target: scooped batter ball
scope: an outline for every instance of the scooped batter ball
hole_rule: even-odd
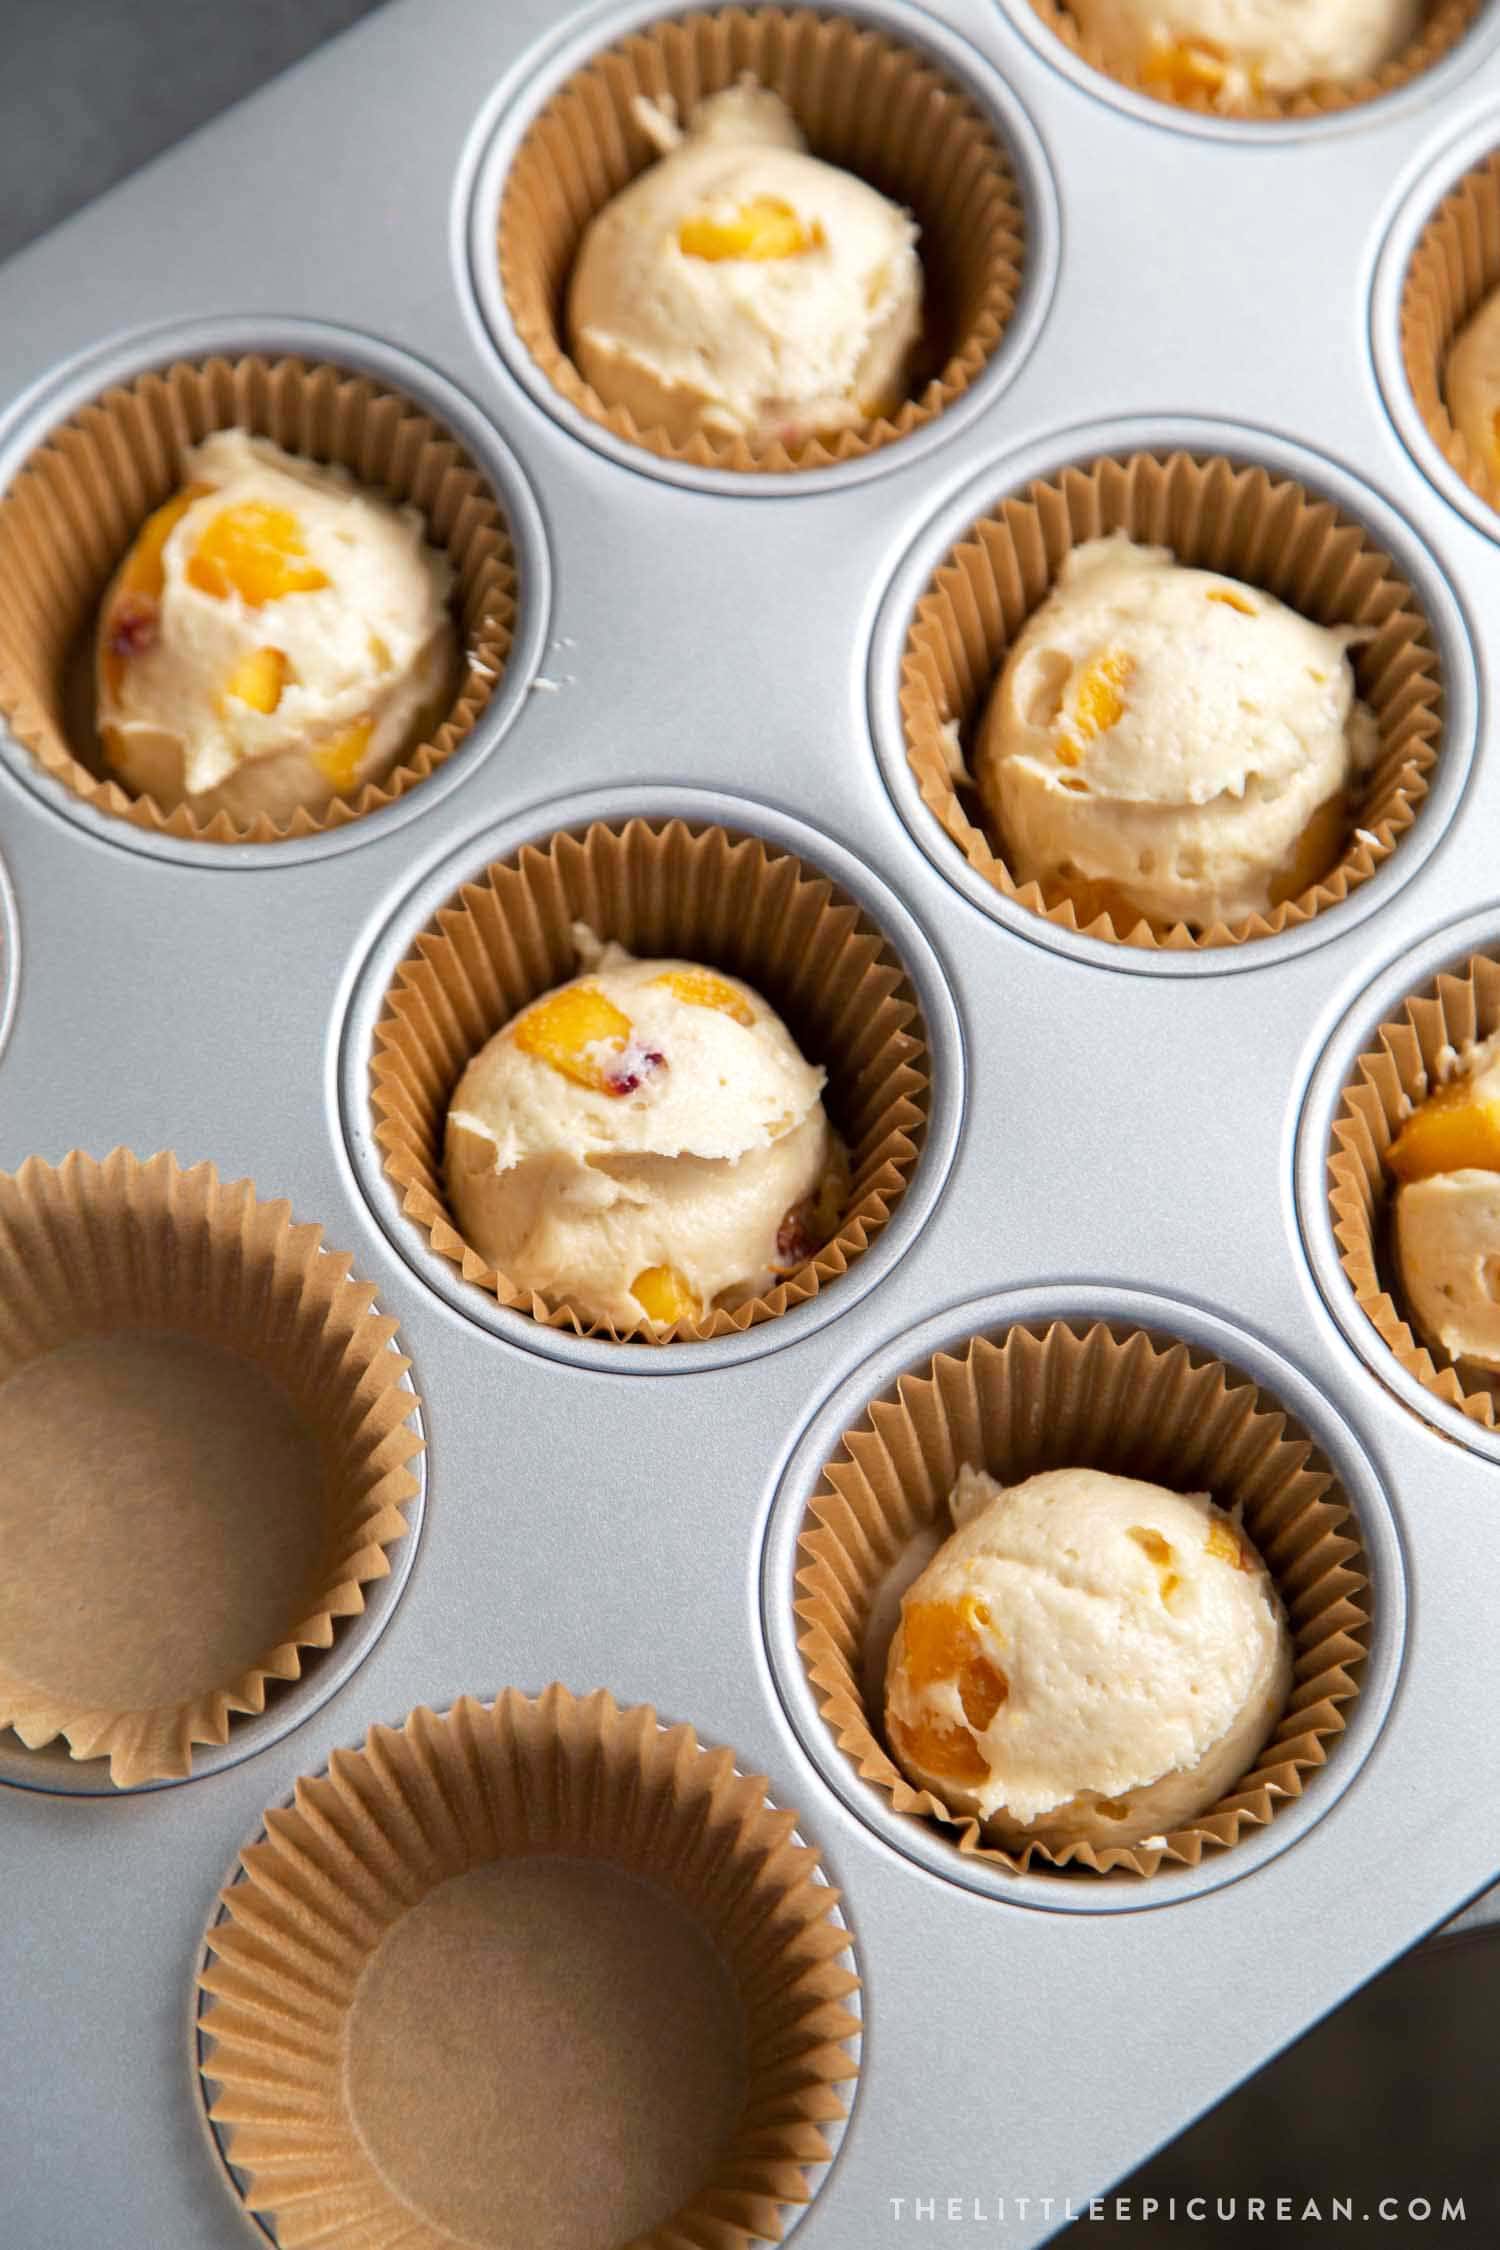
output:
[[[678,443],[698,432],[794,445],[894,411],[906,396],[911,357],[921,330],[922,273],[911,216],[850,173],[811,156],[786,105],[773,93],[744,82],[697,105],[684,136],[666,114],[646,104],[639,113],[666,153],[599,212],[585,234],[569,287],[568,320],[575,362],[606,405],[626,408],[642,430],[661,429]]]
[[[1358,630],[1318,626],[1255,586],[1176,563],[1167,549],[1137,545],[1118,533],[1072,550],[1051,595],[1027,622],[1006,659],[982,720],[975,755],[975,781],[1014,876],[1076,897],[1083,912],[1199,928],[1266,913],[1325,874],[1341,852],[1356,790],[1379,751],[1376,722],[1358,698],[1347,652]]]
[[[186,802],[204,820],[221,810],[244,822],[262,813],[283,822],[300,806],[314,812],[380,778],[440,721],[451,698],[456,658],[451,566],[426,541],[422,517],[363,491],[341,470],[316,466],[236,429],[212,435],[188,456],[186,486],[147,520],[100,606],[96,648],[97,717],[104,759],[118,779],[168,810]]]
[[[1410,42],[1421,26],[1421,0],[1068,0],[1071,12],[1107,67],[1139,82],[1161,99],[1209,104],[1232,112],[1263,96],[1288,96],[1321,85],[1351,84],[1372,74]]]
[[[839,1226],[846,1182],[845,1157],[822,1106],[825,1072],[805,1061],[778,1015],[742,981],[684,960],[639,960],[581,928],[574,932],[588,971],[532,1003],[493,1037],[467,1067],[448,1113],[446,1165],[449,1201],[466,1240],[517,1287],[616,1328],[664,1328],[761,1293],[814,1255]]]
[[[1278,1594],[1244,1531],[1204,1493],[1184,1493],[1082,1467],[1048,1471],[1007,1489],[973,1466],[964,1468],[950,1501],[955,1530],[907,1592],[888,1661],[886,1717],[890,1746],[909,1779],[1007,1845],[1129,1844],[1189,1823],[1225,1795],[1252,1765],[1284,1708],[1291,1681],[1291,1636]]]

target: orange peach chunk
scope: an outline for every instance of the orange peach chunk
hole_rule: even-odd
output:
[[[1227,1563],[1232,1567],[1245,1572],[1253,1571],[1254,1560],[1246,1545],[1231,1524],[1219,1519],[1211,1521],[1205,1547],[1206,1554]]]
[[[670,1325],[685,1319],[698,1317],[701,1307],[681,1274],[672,1266],[660,1265],[645,1269],[636,1275],[630,1286],[631,1292],[650,1320],[661,1325]]]
[[[1208,601],[1228,607],[1245,616],[1253,616],[1257,614],[1252,604],[1233,591],[1226,589],[1210,589],[1205,596]]]
[[[710,262],[739,260],[763,262],[792,258],[822,244],[824,236],[817,222],[809,229],[791,206],[776,197],[756,197],[742,204],[731,218],[719,218],[709,213],[696,214],[680,223],[677,244],[684,255]]]
[[[1175,1552],[1170,1543],[1152,1527],[1132,1526],[1127,1534],[1141,1549],[1157,1570],[1159,1595],[1164,1606],[1170,1607],[1181,1585],[1180,1574],[1172,1567],[1176,1559]]]
[[[612,1069],[632,1036],[632,1022],[604,993],[586,984],[571,984],[536,1003],[517,1019],[511,1031],[517,1045],[525,1052],[546,1063],[580,1086],[596,1091],[611,1091]]]
[[[725,980],[706,970],[696,969],[670,971],[653,981],[670,990],[686,1004],[712,1009],[726,1014],[742,1026],[749,1027],[755,1022],[754,1014],[742,993]]]
[[[913,1725],[894,1717],[889,1721],[892,1742],[906,1762],[923,1772],[961,1785],[976,1786],[989,1779],[989,1766],[973,1734],[962,1725],[925,1717]]]
[[[1109,650],[1094,658],[1081,672],[1074,687],[1071,713],[1062,719],[1055,749],[1059,761],[1070,766],[1078,764],[1084,747],[1118,723],[1125,710],[1123,693],[1135,671],[1134,658],[1125,651]]]
[[[354,785],[375,724],[371,717],[364,717],[311,750],[312,761],[339,793],[345,792]]]
[[[1460,1169],[1500,1170],[1500,1098],[1481,1096],[1470,1081],[1461,1079],[1439,1088],[1407,1121],[1386,1155],[1387,1165],[1399,1181],[1412,1181]]]
[[[295,594],[320,590],[331,584],[324,571],[308,560],[298,521],[289,510],[257,501],[246,501],[219,511],[206,526],[188,562],[186,573],[190,585],[213,598],[226,599],[233,595],[253,609]]]
[[[1176,42],[1158,40],[1148,48],[1141,64],[1142,83],[1161,98],[1181,102],[1218,94],[1225,81],[1226,73],[1222,60],[1207,42]]]
[[[113,694],[119,691],[126,659],[154,640],[155,609],[164,588],[164,548],[173,530],[195,500],[213,488],[194,484],[183,489],[148,517],[117,574],[105,623],[102,663],[106,687]],[[143,627],[147,617],[153,625],[148,636]]]
[[[250,651],[232,670],[223,690],[225,700],[236,700],[263,714],[273,713],[279,704],[287,676],[288,666],[284,651],[267,645]]]
[[[983,1732],[1010,1693],[1007,1675],[982,1652],[977,1627],[990,1619],[987,1609],[970,1597],[959,1603],[943,1601],[907,1604],[902,1617],[906,1678],[915,1691],[949,1680],[957,1685],[964,1714],[973,1727]],[[929,1770],[948,1770],[934,1765]]]

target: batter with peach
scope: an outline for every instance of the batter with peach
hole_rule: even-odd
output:
[[[637,118],[663,156],[607,204],[585,232],[568,293],[568,322],[574,360],[605,405],[626,408],[641,429],[661,429],[679,443],[698,432],[794,445],[894,411],[906,396],[911,359],[921,331],[923,280],[911,216],[853,175],[811,156],[790,110],[775,93],[746,80],[697,104],[683,133],[669,104],[637,103]]]
[[[188,456],[186,485],[146,521],[100,605],[96,645],[97,720],[104,761],[121,782],[168,810],[185,803],[201,817],[287,820],[299,807],[314,812],[380,778],[441,719],[451,699],[457,650],[451,611],[452,568],[428,543],[421,515],[364,492],[341,470],[316,466],[236,429],[210,436]]]
[[[1071,550],[1051,594],[1027,621],[1007,656],[981,721],[974,757],[974,781],[1016,879],[1073,900],[1082,920],[1106,911],[1127,928],[1139,919],[1198,930],[1267,913],[1315,883],[1340,856],[1356,795],[1380,749],[1374,718],[1358,697],[1347,650],[1363,637],[1358,628],[1318,626],[1255,585],[1178,564],[1166,548],[1136,545],[1118,532]]]
[[[580,925],[572,933],[586,972],[544,995],[505,1025],[469,1063],[452,1097],[447,1119],[446,1174],[450,1206],[468,1243],[516,1286],[592,1322],[662,1331],[759,1294],[806,1262],[836,1230],[843,1211],[848,1168],[821,1099],[826,1073],[805,1061],[781,1019],[747,984],[691,961],[635,958]]]
[[[1395,1181],[1394,1244],[1404,1302],[1424,1340],[1450,1359],[1500,1374],[1500,1033],[1452,1058],[1452,1073],[1409,1116],[1387,1152],[1386,1163]]]
[[[1047,1471],[1007,1489],[978,1467],[964,1467],[948,1504],[955,1529],[905,1594],[886,1674],[886,1730],[891,1749],[907,1777],[1006,1846],[1128,1845],[1189,1823],[1227,1794],[1251,1767],[1283,1710],[1291,1682],[1291,1638],[1281,1601],[1262,1561],[1236,1519],[1208,1498],[1080,1466]]]
[[[1234,111],[1263,96],[1289,96],[1322,85],[1334,86],[1363,80],[1407,45],[1421,26],[1421,0],[1068,0],[1071,11],[1108,68],[1137,80],[1158,98]]]

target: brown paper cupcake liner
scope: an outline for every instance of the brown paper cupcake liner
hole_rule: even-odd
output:
[[[1287,479],[1219,457],[1139,453],[1095,461],[1031,483],[974,525],[944,559],[915,609],[902,655],[899,693],[908,758],[926,804],[965,858],[996,890],[1058,926],[1139,948],[1199,949],[1237,945],[1302,925],[1358,889],[1395,848],[1427,793],[1442,730],[1443,692],[1435,643],[1417,597],[1390,558],[1330,502]],[[1165,545],[1182,562],[1255,583],[1322,625],[1359,625],[1370,637],[1350,651],[1358,690],[1378,722],[1381,755],[1351,811],[1350,841],[1329,873],[1272,912],[1200,930],[1137,919],[1122,928],[1107,909],[1088,916],[1058,887],[1016,882],[966,777],[953,771],[954,729],[966,754],[1009,646],[1049,591],[1072,548],[1118,530],[1142,544]]]
[[[1192,90],[1170,100],[1136,73],[1106,60],[1097,42],[1088,37],[1062,0],[1031,0],[1046,28],[1083,62],[1133,92],[1147,95],[1167,108],[1181,107],[1197,113],[1271,121],[1332,115],[1392,93],[1432,67],[1466,34],[1480,11],[1481,0],[1429,0],[1419,32],[1411,42],[1376,71],[1350,83],[1323,83],[1286,95],[1263,94],[1221,108],[1210,89]]]
[[[619,1709],[603,1690],[579,1700],[555,1684],[534,1701],[511,1689],[490,1706],[465,1698],[441,1718],[422,1708],[297,1786],[292,1808],[271,1811],[207,1938],[204,2075],[219,2089],[209,2104],[252,2209],[274,2220],[280,2244],[448,2250],[453,2243],[577,2250],[628,2237],[635,2250],[729,2250],[782,2238],[781,2209],[810,2199],[806,2168],[826,2162],[858,2068],[846,2045],[859,2031],[836,1892],[817,1876],[818,1854],[793,1840],[795,1816],[766,1803],[766,1783],[645,1708]],[[493,1988],[507,1996],[505,2041],[463,2046],[460,2012],[486,2009]],[[441,1986],[423,1984],[428,1955],[442,1966]],[[491,1949],[509,1945],[522,1955],[513,1971]]]
[[[56,1169],[36,1157],[0,1179],[0,1456],[7,1464],[0,1486],[0,1719],[31,1749],[63,1737],[73,1758],[107,1757],[117,1786],[188,1774],[194,1745],[226,1743],[232,1714],[264,1710],[269,1682],[298,1679],[305,1650],[330,1647],[340,1619],[363,1611],[363,1586],[389,1573],[388,1549],[408,1531],[402,1505],[419,1489],[408,1464],[420,1448],[394,1322],[370,1311],[373,1289],[349,1278],[349,1259],[324,1252],[319,1227],[293,1224],[287,1203],[259,1203],[249,1182],[222,1183],[208,1163],[184,1171],[168,1153],[143,1161],[119,1149],[101,1163],[75,1151]]]
[[[1166,1861],[1196,1866],[1206,1851],[1227,1848],[1301,1794],[1305,1776],[1324,1764],[1344,1727],[1366,1649],[1369,1584],[1357,1522],[1326,1461],[1294,1419],[1244,1375],[1180,1341],[1115,1324],[1059,1322],[975,1338],[960,1354],[941,1353],[903,1376],[845,1436],[808,1508],[799,1546],[799,1646],[825,1721],[860,1776],[885,1792],[898,1812],[951,1828],[957,1848],[1021,1874],[1033,1866],[1151,1875]],[[964,1464],[978,1464],[1009,1485],[1050,1467],[1091,1466],[1185,1490],[1209,1490],[1220,1507],[1237,1510],[1281,1593],[1294,1638],[1294,1683],[1286,1710],[1254,1765],[1231,1793],[1195,1822],[1155,1840],[1124,1847],[1030,1845],[1016,1853],[984,1842],[978,1822],[909,1784],[885,1748],[883,1719],[884,1657],[898,1617],[892,1591],[949,1529],[946,1500]]]
[[[1452,467],[1495,510],[1500,513],[1500,475],[1493,464],[1476,456],[1449,416],[1445,392],[1447,356],[1455,338],[1485,297],[1500,285],[1500,151],[1496,151],[1468,171],[1437,206],[1419,236],[1404,277],[1399,308],[1400,348],[1407,381],[1429,434]]]
[[[252,357],[176,363],[110,389],[49,434],[0,500],[0,580],[8,590],[0,615],[0,716],[46,771],[92,808],[154,833],[209,843],[267,843],[331,831],[399,799],[443,764],[470,732],[493,693],[510,649],[516,604],[516,574],[508,527],[497,497],[454,439],[407,398],[363,375],[292,359]],[[236,823],[222,810],[205,823],[186,804],[166,812],[151,796],[134,796],[106,773],[96,740],[92,701],[92,639],[99,602],[146,517],[182,486],[186,453],[214,430],[242,427],[306,458],[340,465],[386,499],[415,506],[426,519],[428,540],[453,564],[463,677],[443,724],[384,777],[315,814],[300,807],[287,822]]]
[[[849,18],[804,10],[729,8],[662,21],[628,36],[575,72],[540,112],[518,149],[503,190],[498,217],[498,258],[506,301],[519,336],[544,374],[570,404],[616,437],[672,461],[748,472],[804,470],[859,458],[928,424],[965,392],[994,353],[1016,306],[1026,233],[1019,190],[1003,145],[972,101],[916,50]],[[659,155],[633,111],[636,100],[674,98],[680,114],[747,74],[785,98],[816,155],[857,175],[916,216],[926,295],[925,378],[896,414],[794,446],[700,433],[682,442],[601,401],[568,355],[563,305],[571,269],[590,220]]]
[[[1357,1061],[1335,1119],[1327,1167],[1329,1200],[1341,1266],[1359,1304],[1403,1370],[1438,1398],[1486,1427],[1497,1427],[1500,1379],[1433,1353],[1417,1336],[1403,1310],[1388,1238],[1390,1199],[1384,1156],[1408,1116],[1447,1075],[1453,1054],[1500,1031],[1500,964],[1481,953],[1453,972],[1443,972],[1403,1003],[1400,1013],[1384,1021]]]
[[[761,841],[709,826],[636,820],[560,834],[489,868],[434,917],[396,972],[375,1038],[371,1096],[386,1173],[403,1192],[403,1208],[468,1280],[545,1325],[590,1335],[684,1341],[739,1333],[809,1299],[848,1268],[880,1231],[916,1171],[928,1113],[929,1067],[925,1030],[912,987],[897,956],[860,908],[814,868]],[[825,1106],[850,1155],[850,1183],[842,1226],[815,1256],[763,1296],[660,1330],[591,1323],[500,1275],[461,1237],[443,1196],[443,1146],[448,1101],[469,1060],[522,1006],[579,971],[571,925],[579,921],[638,955],[688,958],[743,978],[781,1014],[806,1058],[828,1071]]]

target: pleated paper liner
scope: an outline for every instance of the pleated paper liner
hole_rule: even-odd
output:
[[[1455,971],[1442,973],[1403,1003],[1400,1013],[1384,1021],[1356,1063],[1334,1123],[1327,1169],[1329,1199],[1341,1265],[1359,1304],[1403,1369],[1435,1396],[1491,1429],[1500,1421],[1500,1379],[1429,1350],[1406,1319],[1389,1238],[1391,1199],[1383,1158],[1407,1117],[1450,1073],[1455,1052],[1500,1030],[1500,963],[1481,953]]]
[[[1272,1819],[1336,1747],[1366,1651],[1369,1587],[1358,1522],[1326,1462],[1299,1424],[1245,1375],[1169,1336],[1082,1319],[976,1337],[960,1354],[941,1353],[902,1376],[845,1435],[808,1507],[799,1546],[799,1645],[825,1721],[860,1776],[886,1793],[899,1813],[950,1829],[957,1849],[1012,1870],[1071,1867],[1149,1877],[1165,1862],[1191,1865]],[[885,1747],[883,1674],[901,1592],[951,1528],[945,1503],[963,1464],[981,1465],[1007,1485],[1051,1467],[1090,1466],[1188,1491],[1207,1489],[1222,1508],[1243,1510],[1242,1520],[1280,1591],[1294,1636],[1294,1684],[1288,1705],[1251,1772],[1206,1815],[1160,1840],[1119,1847],[1029,1845],[1016,1853],[985,1842],[975,1821],[908,1783]]]
[[[1407,266],[1400,301],[1400,345],[1407,382],[1430,435],[1448,462],[1490,506],[1500,513],[1500,474],[1494,462],[1476,456],[1450,417],[1446,399],[1446,362],[1458,334],[1486,296],[1500,285],[1500,151],[1495,151],[1469,170],[1441,201],[1422,230]]]
[[[1349,83],[1323,82],[1289,95],[1259,94],[1243,102],[1219,105],[1211,87],[1188,88],[1171,97],[1136,73],[1106,61],[1098,43],[1087,36],[1063,0],[1031,0],[1046,28],[1086,64],[1134,92],[1147,95],[1170,107],[1182,107],[1201,114],[1217,114],[1268,121],[1330,116],[1394,92],[1432,67],[1467,33],[1478,15],[1483,0],[1428,0],[1417,36],[1377,70]]]
[[[508,527],[499,499],[456,441],[408,399],[369,378],[331,366],[254,356],[177,363],[109,390],[47,436],[0,500],[0,579],[8,590],[0,612],[0,717],[47,772],[95,809],[157,833],[212,843],[269,843],[335,829],[403,797],[453,755],[484,709],[505,666],[515,616],[516,574]],[[317,462],[339,464],[384,499],[414,505],[426,519],[428,540],[453,564],[461,674],[442,724],[381,779],[315,813],[299,808],[289,821],[237,823],[221,810],[205,823],[185,804],[167,812],[152,797],[131,795],[104,767],[93,723],[92,647],[99,602],[145,518],[185,483],[185,455],[211,431],[239,426]]]
[[[293,1224],[287,1204],[259,1202],[249,1181],[222,1183],[208,1163],[185,1171],[166,1153],[144,1162],[120,1149],[101,1162],[75,1152],[55,1168],[35,1157],[0,1181],[0,1595],[0,1720],[33,1749],[62,1737],[74,1759],[105,1758],[118,1787],[189,1774],[194,1744],[225,1744],[234,1714],[262,1711],[270,1682],[297,1680],[306,1650],[330,1647],[340,1621],[364,1609],[363,1586],[389,1572],[388,1551],[408,1530],[402,1506],[418,1489],[408,1464],[420,1448],[393,1322],[370,1311],[373,1290],[349,1277],[349,1259],[324,1252],[318,1226]]]
[[[1416,595],[1391,559],[1330,502],[1290,480],[1219,457],[1139,453],[1094,461],[1033,482],[973,526],[945,558],[916,606],[903,651],[899,692],[908,757],[924,801],[963,856],[996,890],[1059,926],[1139,948],[1194,949],[1238,945],[1299,926],[1356,891],[1394,850],[1427,793],[1442,730],[1443,690],[1435,644]],[[1359,692],[1377,720],[1382,753],[1350,816],[1350,835],[1336,864],[1319,880],[1268,914],[1198,930],[1149,922],[1032,882],[1019,885],[1005,862],[1003,840],[990,832],[966,772],[954,773],[954,740],[966,756],[1009,646],[1052,588],[1063,560],[1074,547],[1119,530],[1141,543],[1169,546],[1178,562],[1227,574],[1264,589],[1322,625],[1360,625],[1372,636],[1349,652]]]
[[[850,1156],[850,1187],[841,1228],[814,1257],[764,1295],[661,1331],[644,1324],[632,1333],[647,1341],[697,1340],[740,1332],[816,1295],[846,1270],[880,1231],[913,1176],[926,1128],[930,1065],[921,1013],[901,961],[863,911],[815,868],[764,842],[715,827],[634,819],[560,834],[487,869],[434,918],[397,970],[375,1038],[371,1095],[386,1172],[402,1191],[404,1209],[469,1281],[548,1326],[619,1339],[623,1332],[517,1287],[464,1241],[444,1200],[443,1149],[447,1104],[471,1056],[522,1007],[580,970],[571,927],[577,921],[643,957],[681,957],[743,978],[780,1013],[807,1059],[828,1071],[824,1105]]]
[[[665,459],[740,471],[801,470],[859,458],[924,426],[962,395],[995,352],[1015,306],[1025,250],[1020,190],[1000,138],[972,101],[921,53],[851,18],[805,10],[728,8],[660,21],[620,40],[570,77],[540,112],[518,149],[503,189],[498,218],[498,258],[507,304],[521,339],[563,398],[606,430]],[[600,400],[568,355],[564,307],[570,272],[589,221],[659,155],[633,111],[636,100],[674,97],[681,115],[747,73],[785,98],[816,156],[853,173],[913,213],[918,223],[927,307],[926,334],[915,389],[896,414],[796,446],[701,434],[680,442]]]
[[[730,1751],[702,1747],[689,1726],[660,1727],[653,1711],[551,1686],[536,1701],[509,1689],[491,1706],[465,1698],[443,1717],[421,1708],[298,1784],[291,1809],[271,1810],[209,1932],[203,2015],[211,2109],[252,2210],[273,2221],[284,2250],[298,2246],[571,2250],[729,2250],[782,2238],[782,2209],[810,2200],[808,2169],[826,2163],[858,2069],[847,2045],[859,2032],[837,1892],[818,1877],[818,1854],[794,1840],[795,1815],[767,1804],[765,1779],[737,1773]]]

